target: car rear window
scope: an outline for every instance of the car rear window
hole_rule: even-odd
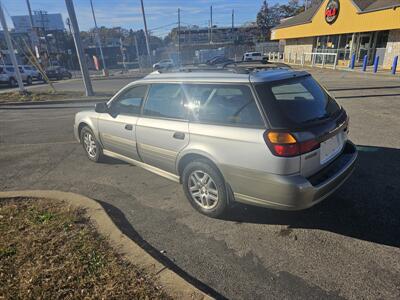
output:
[[[277,127],[291,127],[319,121],[335,116],[340,111],[340,107],[310,75],[297,78],[282,80],[276,82],[257,84],[256,91],[267,114],[272,126]]]

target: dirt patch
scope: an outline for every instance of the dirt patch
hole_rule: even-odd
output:
[[[9,92],[0,94],[0,103],[11,102],[25,102],[38,101],[59,100],[79,98],[85,97],[84,96],[83,92],[67,91],[59,91],[55,92],[49,91],[26,91],[26,93],[22,94],[18,92]]]
[[[82,210],[71,207],[64,202],[42,199],[17,198],[0,200],[0,278],[0,299],[21,298],[47,299],[62,298],[96,298],[165,299],[169,298],[160,286],[156,284],[155,279],[134,265],[125,261],[111,248],[106,239],[98,234]]]

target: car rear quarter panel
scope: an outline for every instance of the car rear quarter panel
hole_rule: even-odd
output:
[[[239,193],[252,196],[257,195],[256,190],[266,190],[262,188],[266,183],[263,179],[267,176],[275,174],[284,175],[298,174],[300,168],[300,160],[298,157],[292,158],[280,158],[275,156],[271,153],[264,140],[263,135],[266,129],[247,128],[189,123],[190,141],[187,147],[178,156],[178,161],[187,154],[199,154],[208,158],[216,164],[220,171],[235,193]]]

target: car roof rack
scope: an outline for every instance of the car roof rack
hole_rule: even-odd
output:
[[[224,64],[223,63],[223,68],[234,68],[247,70],[248,72],[255,71],[260,71],[270,69],[292,69],[290,66],[284,63],[276,62],[271,62],[257,63],[246,61],[237,61],[233,62],[228,62]]]
[[[227,72],[231,72],[241,74],[248,74],[252,72],[257,72],[270,69],[292,69],[289,65],[282,63],[272,63],[268,62],[264,63],[256,63],[241,61],[235,62],[228,62],[219,66],[210,66],[203,64],[193,64],[183,65],[177,68],[172,68],[162,69],[156,70],[160,73],[190,72],[205,72],[210,71],[214,72],[216,71]]]

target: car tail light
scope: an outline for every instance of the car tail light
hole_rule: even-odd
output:
[[[320,147],[320,143],[313,139],[308,140],[304,141],[298,141],[292,133],[284,132],[280,132],[270,131],[265,134],[265,140],[267,144],[275,156],[288,157],[297,156],[305,153],[310,152]]]

